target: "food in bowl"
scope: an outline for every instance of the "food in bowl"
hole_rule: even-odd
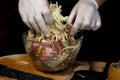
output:
[[[47,72],[53,72],[62,71],[66,69],[73,64],[80,49],[83,37],[82,35],[79,39],[75,39],[75,37],[74,36],[70,36],[69,33],[72,27],[72,25],[67,25],[63,23],[66,22],[68,18],[67,16],[62,16],[61,11],[61,6],[58,6],[58,4],[52,4],[51,2],[50,6],[50,10],[52,11],[52,16],[54,21],[53,24],[49,25],[47,25],[47,27],[51,34],[52,35],[48,38],[43,34],[45,33],[39,32],[39,33],[32,30],[29,30],[23,34],[23,39],[26,51],[29,55],[34,64],[39,70]]]

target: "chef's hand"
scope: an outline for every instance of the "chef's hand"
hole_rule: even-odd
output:
[[[29,28],[34,30],[38,32],[42,31],[46,36],[47,37],[51,36],[50,35],[50,32],[48,30],[46,26],[46,24],[51,24],[52,22],[52,18],[51,13],[49,7],[48,1],[46,0],[19,0],[19,6],[18,4],[19,10],[19,12],[21,16],[23,21]]]
[[[73,24],[73,27],[70,34],[73,35],[79,30],[94,30],[94,31],[100,28],[101,24],[101,20],[98,10],[98,6],[96,2],[94,1],[96,0],[79,0],[72,10],[69,16],[69,18],[67,24]]]

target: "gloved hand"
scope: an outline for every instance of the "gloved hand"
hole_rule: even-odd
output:
[[[47,37],[51,36],[50,35],[50,32],[48,30],[46,26],[46,24],[51,24],[52,22],[52,18],[51,13],[49,7],[48,1],[46,0],[19,0],[19,6],[18,4],[19,10],[19,12],[21,16],[24,23],[30,28],[38,32],[42,31],[46,36]]]
[[[73,24],[73,29],[72,29],[70,34],[73,35],[79,30],[96,30],[100,28],[101,24],[101,20],[98,10],[98,6],[96,2],[94,1],[96,0],[79,0],[72,10],[69,16],[69,18],[67,22],[67,24]]]

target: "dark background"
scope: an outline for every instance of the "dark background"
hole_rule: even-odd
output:
[[[94,60],[101,61],[108,61],[106,62],[118,61],[120,58],[120,46],[119,48],[120,43],[119,34],[120,34],[119,27],[120,27],[119,23],[119,8],[117,4],[117,0],[107,0],[99,9],[102,21],[102,25],[100,29],[96,31],[83,31],[84,37],[83,43],[80,51],[77,57],[77,60],[94,61]],[[22,41],[22,33],[28,29],[28,27],[23,23],[21,18],[18,12],[18,1],[16,0],[0,0],[0,56],[8,55],[13,54],[25,53],[25,50]],[[62,5],[63,13],[61,14],[66,15],[68,15],[70,12],[72,8],[77,1],[78,0],[74,0],[74,4],[72,1],[73,0],[58,0],[58,2]],[[54,3],[55,0],[53,0]]]

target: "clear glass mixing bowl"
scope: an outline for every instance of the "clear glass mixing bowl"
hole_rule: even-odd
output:
[[[29,40],[27,38],[27,34],[26,32],[22,35],[24,46],[25,46],[26,52],[29,56],[33,63],[35,67],[41,71],[50,72],[55,72],[62,71],[68,68],[73,64],[75,60],[77,55],[79,52],[83,38],[83,36],[82,36],[79,38],[75,40],[76,46],[75,48],[71,48],[75,46],[73,46],[66,48],[57,50],[58,46],[61,46],[63,43],[62,44],[57,42],[58,41],[50,42],[52,43],[44,42],[40,42]],[[64,45],[68,43],[66,42],[64,42]],[[45,46],[44,48],[40,46]]]

